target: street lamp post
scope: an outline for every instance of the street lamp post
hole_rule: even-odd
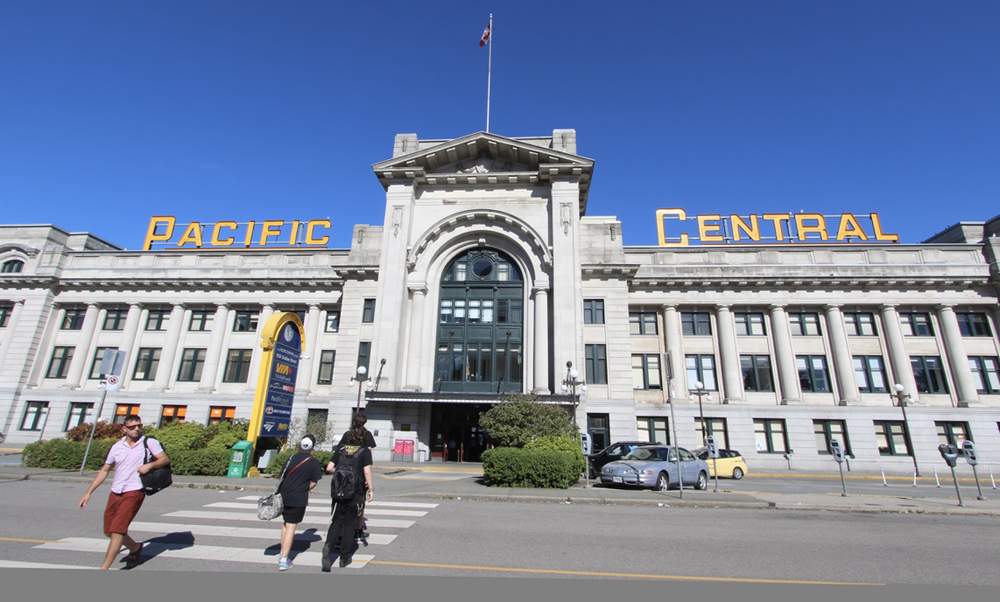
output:
[[[919,477],[919,470],[916,457],[915,449],[913,448],[912,439],[910,436],[906,411],[906,401],[912,399],[909,394],[904,393],[904,386],[898,383],[894,385],[895,394],[893,395],[897,400],[902,412],[904,427],[904,434],[913,460],[915,476]]]
[[[356,412],[360,411],[360,404],[363,390],[365,387],[361,384],[367,382],[367,387],[371,389],[372,385],[371,379],[367,375],[367,368],[364,366],[358,366],[356,376],[350,378],[349,387],[353,388],[357,382],[358,386],[358,395],[357,399]]]
[[[582,392],[587,392],[587,386],[585,381],[579,380],[579,372],[572,367],[572,361],[566,361],[567,371],[567,376],[562,382],[561,390],[564,392],[570,392],[573,397],[574,404],[573,421],[576,425],[576,410],[579,403],[579,400],[576,394],[576,387],[580,386]]]
[[[700,381],[696,381],[694,389],[689,389],[690,394],[689,399],[692,400],[695,395],[698,397],[699,410],[702,435],[702,446],[706,446],[706,437],[707,435],[702,401],[705,397],[708,401],[712,401],[710,393],[704,389],[704,384]]]

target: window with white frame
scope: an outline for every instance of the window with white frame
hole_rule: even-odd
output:
[[[1000,363],[996,356],[968,356],[969,365],[976,383],[977,391],[981,393],[992,394],[1000,393]]]
[[[853,364],[859,389],[862,393],[883,392],[887,391],[885,368],[882,356],[853,356]]]
[[[695,388],[695,382],[702,382],[705,390],[718,390],[716,376],[715,359],[713,355],[707,354],[685,355],[686,374],[689,387]]]
[[[760,312],[734,312],[735,322],[736,334],[740,336],[762,336],[766,335],[764,320],[764,314]]]
[[[759,453],[785,453],[788,449],[785,425],[784,419],[754,419],[754,423],[756,450]]]

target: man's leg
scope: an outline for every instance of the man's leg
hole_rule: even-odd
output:
[[[109,535],[110,539],[104,562],[100,568],[102,570],[108,570],[111,566],[121,549],[122,543],[123,545],[124,534],[118,533],[112,533]]]

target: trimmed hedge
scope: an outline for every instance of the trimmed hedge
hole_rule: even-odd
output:
[[[273,457],[267,468],[262,471],[267,474],[271,474],[277,476],[288,459],[297,452],[297,447],[280,452]],[[329,451],[314,451],[313,456],[317,458],[324,469],[333,456],[333,452]]]
[[[79,470],[87,447],[86,441],[70,441],[63,439],[54,439],[46,441],[35,442],[26,446],[22,453],[22,463],[25,467],[70,470]],[[117,440],[111,439],[94,439],[86,464],[86,470],[98,470],[102,467],[110,449]]]
[[[207,449],[183,450],[168,453],[173,474],[182,475],[227,476],[230,457],[230,450],[224,449],[205,448]]]
[[[539,488],[558,488],[565,489],[578,482],[581,472],[577,459],[572,452],[541,449],[505,448],[487,449],[482,455],[484,481],[487,486]]]
[[[582,452],[581,446],[578,434],[570,435],[563,434],[556,436],[547,436],[539,437],[534,440],[530,441],[523,446],[524,449],[541,450],[551,450],[571,453],[575,458],[577,474],[582,474],[586,467],[586,460]]]

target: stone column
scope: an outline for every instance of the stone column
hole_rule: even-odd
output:
[[[171,380],[176,353],[183,329],[190,319],[190,311],[182,304],[175,304],[172,309],[168,323],[168,328],[165,342],[161,355],[154,383],[154,390],[162,391],[169,387]]]
[[[798,403],[802,402],[800,386],[790,334],[787,316],[783,304],[771,305],[771,325],[775,351],[778,379],[781,389],[781,404]]]
[[[978,392],[972,375],[958,322],[953,307],[948,305],[938,307],[938,315],[944,337],[944,342],[956,390],[958,405],[966,405],[979,402]]]
[[[132,349],[136,341],[138,329],[142,321],[142,317],[146,312],[140,304],[132,304],[129,307],[123,331],[121,342],[118,348],[126,353],[124,373],[121,375],[124,382],[125,377],[129,376],[127,367],[132,364],[133,359],[132,354]]]
[[[64,387],[69,388],[77,388],[83,385],[84,379],[84,369],[89,360],[88,353],[92,343],[95,330],[102,311],[98,304],[89,304],[86,311],[84,320],[73,357],[69,369]]]
[[[409,286],[412,293],[412,301],[410,315],[410,326],[408,352],[407,351],[406,382],[404,390],[420,391],[421,346],[424,344],[423,337],[423,327],[425,320],[425,302],[427,287],[423,283]]]
[[[537,287],[534,291],[535,327],[534,332],[534,384],[533,393],[540,394],[552,394],[549,385],[549,373],[548,298],[547,289]]]
[[[13,307],[6,326],[2,331],[2,336],[0,336],[0,366],[5,366],[4,361],[8,350],[12,344],[14,339],[14,335],[25,301],[23,300],[18,300],[13,302]],[[63,309],[60,313],[62,316]]]
[[[319,304],[312,303],[308,305],[308,309],[303,326],[304,349],[302,354],[309,358],[300,358],[296,386],[296,392],[305,395],[311,392],[313,387],[313,369],[315,356],[318,352],[317,334],[318,330],[316,326],[321,317],[321,310]]]
[[[275,305],[272,303],[267,303],[263,305],[258,318],[258,324],[254,341],[250,369],[247,382],[247,391],[255,393],[260,370],[260,364],[263,352],[261,348],[261,342],[263,331],[267,321],[275,313]]]
[[[919,396],[909,357],[906,351],[904,338],[900,326],[898,314],[894,305],[886,304],[881,309],[883,323],[893,374],[893,380],[887,383],[887,388],[890,393],[894,392],[893,384],[898,383],[903,385],[905,391],[910,394],[913,400],[917,401]]]
[[[719,396],[727,403],[743,401],[744,395],[741,370],[735,330],[732,314],[728,305],[718,305],[717,310],[718,335],[721,366],[724,389]]]
[[[230,326],[229,321],[230,310],[228,304],[223,303],[218,305],[214,320],[210,344],[206,352],[206,358],[199,386],[199,391],[213,391],[222,357],[225,351],[223,342],[227,330]]]
[[[839,305],[832,304],[826,306],[827,329],[831,345],[833,358],[833,367],[840,398],[839,405],[855,405],[860,403],[860,394],[853,368],[853,362],[844,325],[843,316]]]
[[[686,381],[686,377],[682,339],[677,309],[673,306],[666,306],[663,311],[665,339],[667,352],[670,352],[670,361],[671,365],[668,369],[672,371],[673,376],[672,383],[673,387],[668,393],[670,402],[686,400],[689,385]]]

